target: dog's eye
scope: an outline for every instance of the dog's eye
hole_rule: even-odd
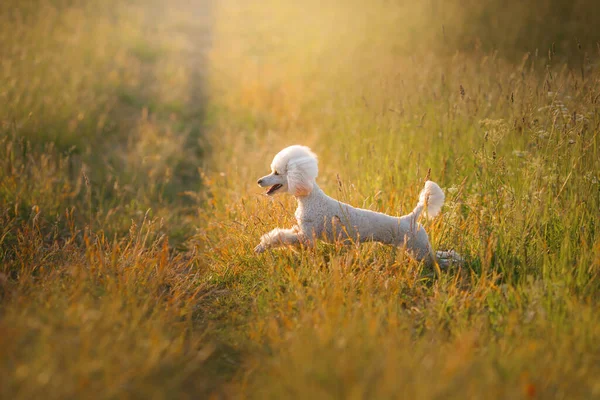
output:
[[[274,175],[278,175],[280,174],[276,171],[274,171]]]

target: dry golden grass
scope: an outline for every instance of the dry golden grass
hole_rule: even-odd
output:
[[[599,57],[586,1],[576,1],[558,14],[556,1],[538,0],[528,7],[516,2],[503,5],[431,1],[414,5],[402,2],[249,2],[226,0],[210,6],[199,1],[170,3],[148,2],[43,1],[0,6],[0,90],[2,135],[0,145],[0,349],[2,398],[194,398],[210,396],[265,398],[590,398],[600,396],[598,301],[600,261]],[[268,200],[255,185],[277,151],[294,142],[311,146],[320,156],[319,184],[331,195],[354,205],[397,215],[411,210],[427,171],[446,190],[447,202],[440,217],[425,224],[436,248],[455,248],[468,259],[465,265],[437,273],[414,262],[397,249],[371,244],[355,247],[321,244],[315,249],[285,249],[257,256],[251,252],[262,232],[293,224],[294,199],[284,196]]]

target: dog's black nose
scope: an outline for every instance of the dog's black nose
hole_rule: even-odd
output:
[[[260,184],[262,183],[262,179],[258,179],[257,184],[261,185]]]

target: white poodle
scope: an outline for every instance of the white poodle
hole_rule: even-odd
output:
[[[338,240],[356,242],[374,241],[406,248],[413,257],[431,264],[437,261],[442,267],[453,261],[463,261],[455,251],[440,251],[433,253],[425,229],[416,221],[426,208],[428,216],[432,218],[438,214],[444,202],[444,194],[438,185],[431,181],[427,181],[419,197],[419,202],[412,212],[400,218],[364,209],[356,208],[327,196],[317,185],[315,179],[318,174],[317,156],[307,146],[293,145],[282,150],[274,158],[271,165],[272,173],[259,179],[257,183],[262,187],[269,187],[266,194],[270,196],[279,193],[288,192],[295,196],[298,203],[296,213],[297,225],[289,229],[277,228],[262,236],[259,244],[254,251],[260,253],[272,248],[289,245],[313,245],[316,239],[322,239],[331,242]]]

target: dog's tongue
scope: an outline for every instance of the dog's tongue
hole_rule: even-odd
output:
[[[265,193],[270,194],[272,193],[281,187],[283,186],[281,184],[277,184],[272,186],[267,190],[267,192]]]

